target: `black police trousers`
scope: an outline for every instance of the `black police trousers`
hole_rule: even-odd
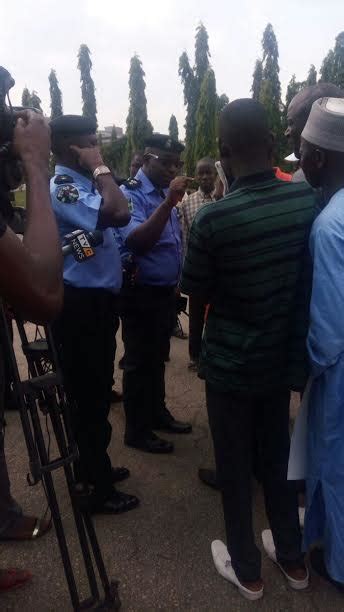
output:
[[[145,286],[134,286],[136,287],[123,289],[121,309],[122,326],[125,349],[125,362],[123,374],[123,397],[126,420],[125,441],[142,440],[160,423],[166,413],[165,398],[165,360],[168,356],[170,340],[175,313],[175,287]]]
[[[277,390],[267,397],[248,398],[219,392],[207,383],[206,394],[209,423],[213,439],[218,483],[221,489],[228,549],[236,575],[242,581],[257,581],[261,576],[261,554],[255,542],[252,520],[252,479],[253,461],[258,459],[264,494],[266,514],[270,524],[276,548],[277,559],[285,564],[302,561],[301,534],[299,522],[297,493],[294,483],[287,480],[287,472],[290,442],[289,437],[289,412],[290,392],[283,390]]]
[[[108,495],[112,488],[111,462],[107,450],[111,437],[112,428],[108,420],[113,376],[114,360],[116,347],[115,336],[119,323],[117,297],[109,291],[100,289],[65,287],[63,311],[53,326],[53,331],[59,355],[66,393],[71,405],[71,420],[73,432],[78,446],[80,458],[77,472],[84,481],[95,484],[95,491],[100,498]]]

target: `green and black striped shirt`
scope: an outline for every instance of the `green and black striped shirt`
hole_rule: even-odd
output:
[[[280,182],[271,171],[238,179],[233,185],[229,194],[219,202],[204,206],[197,214],[192,225],[183,272],[181,287],[185,294],[201,293],[207,296],[210,306],[204,334],[201,362],[201,375],[219,391],[253,395],[269,392],[273,387],[284,386],[294,389],[302,389],[307,376],[306,342],[311,281],[311,273],[308,254],[308,237],[315,214],[316,201],[313,190],[305,183]]]

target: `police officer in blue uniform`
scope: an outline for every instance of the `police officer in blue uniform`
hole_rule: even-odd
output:
[[[52,141],[52,150],[57,163],[54,176],[51,180],[51,196],[61,238],[77,229],[92,231],[99,229],[103,231],[103,243],[97,247],[95,256],[80,264],[69,254],[64,261],[64,304],[62,313],[54,326],[54,333],[59,351],[66,390],[72,405],[72,426],[79,450],[80,458],[75,470],[77,479],[92,485],[93,493],[88,497],[90,511],[116,514],[134,508],[138,503],[137,497],[117,491],[113,483],[129,476],[129,471],[124,468],[113,468],[106,450],[111,438],[111,427],[108,421],[113,371],[116,322],[118,318],[117,295],[122,285],[122,270],[120,258],[112,228],[126,225],[130,219],[127,201],[113,179],[109,170],[104,164],[97,144],[96,123],[91,118],[67,115],[51,121]]]
[[[190,424],[178,421],[174,418],[165,405],[165,359],[169,352],[169,343],[175,315],[175,291],[181,271],[181,234],[176,205],[183,197],[188,181],[185,176],[177,176],[182,166],[180,155],[184,148],[182,144],[164,135],[154,134],[146,144],[142,167],[134,178],[121,187],[131,210],[131,222],[117,232],[122,252],[131,252],[136,268],[134,282],[126,282],[123,292],[122,322],[125,347],[125,360],[123,378],[123,394],[126,419],[125,444],[147,452],[158,453],[168,453],[173,451],[173,444],[157,436],[152,430],[162,430],[171,433],[189,433],[192,429]]]

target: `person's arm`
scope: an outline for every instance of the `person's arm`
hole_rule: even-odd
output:
[[[179,176],[171,181],[167,195],[165,199],[149,218],[144,222],[137,226],[127,237],[126,241],[127,247],[137,253],[143,253],[151,250],[158,241],[170,216],[172,210],[182,198],[185,192],[188,182],[193,179],[183,176]]]
[[[45,322],[53,319],[58,313],[62,305],[63,295],[62,266],[62,252],[55,218],[51,207],[48,168],[50,149],[50,130],[43,117],[37,113],[26,112],[17,121],[14,133],[14,151],[21,158],[26,176],[27,194],[27,224],[23,242],[7,227],[0,240],[0,295],[25,318],[37,322]]]
[[[128,203],[125,197],[110,173],[103,175],[99,175],[96,180],[96,186],[102,198],[102,204],[99,211],[98,222],[98,228],[103,229],[110,227],[119,227],[126,226],[130,220],[130,215],[128,207]],[[104,164],[99,147],[82,148],[72,145],[71,148],[78,156],[79,162],[81,166],[93,173],[95,169]]]
[[[344,329],[342,323],[342,316],[344,300],[344,286],[342,281],[344,265],[344,238],[342,232],[342,227],[325,227],[319,226],[311,237],[311,246],[313,253],[313,278],[310,314],[310,324],[307,342],[313,376],[319,376],[325,370],[335,364],[344,351]]]

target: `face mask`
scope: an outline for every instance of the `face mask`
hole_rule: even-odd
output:
[[[225,195],[229,192],[229,188],[227,179],[224,171],[221,164],[221,161],[216,161],[215,163],[215,167],[219,177],[224,187],[224,191],[223,195]]]

